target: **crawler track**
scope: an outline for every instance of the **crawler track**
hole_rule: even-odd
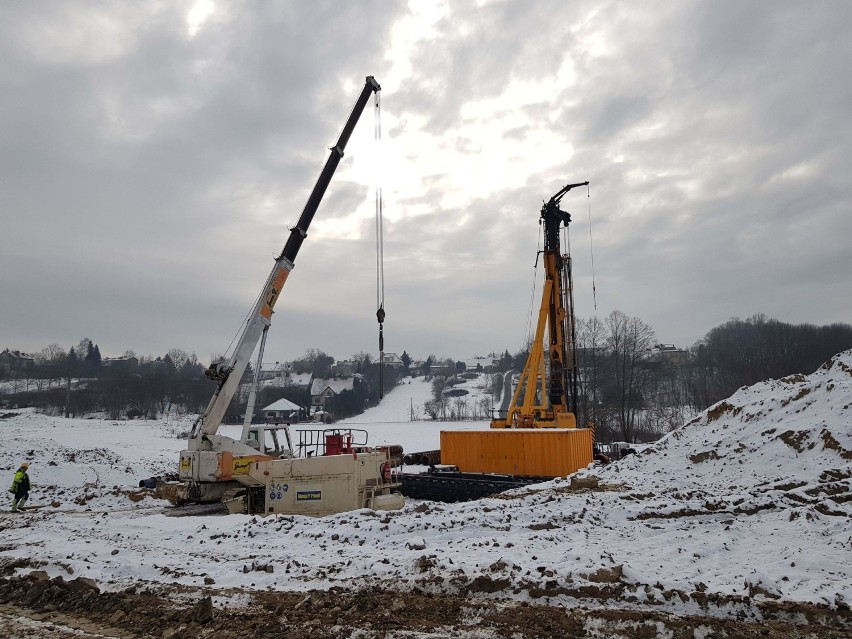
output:
[[[401,474],[401,491],[406,497],[451,503],[478,499],[502,492],[551,479],[546,477],[521,476],[440,471],[434,471],[430,473],[418,474]]]

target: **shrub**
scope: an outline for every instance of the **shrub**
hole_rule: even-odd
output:
[[[451,389],[444,391],[444,397],[458,397],[463,396],[469,394],[469,391],[462,389]]]

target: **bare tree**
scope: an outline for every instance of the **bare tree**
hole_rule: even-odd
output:
[[[355,367],[355,372],[362,373],[366,372],[367,368],[372,364],[374,359],[371,353],[360,351],[351,355],[351,359]]]
[[[606,323],[608,331],[607,342],[614,369],[614,390],[619,425],[623,439],[629,442],[633,440],[639,412],[643,406],[643,393],[650,382],[653,374],[650,368],[646,365],[647,355],[656,340],[655,331],[638,317],[631,318],[621,311],[615,310],[607,318]]]
[[[41,391],[45,386],[46,379],[46,387],[50,388],[52,380],[57,380],[57,383],[61,383],[59,379],[63,375],[67,359],[67,355],[64,349],[58,344],[52,343],[42,349],[34,358],[37,369],[37,375],[40,379],[37,381],[36,388]]]
[[[330,376],[331,368],[334,363],[334,358],[318,348],[312,348],[307,350],[302,357],[293,361],[293,367],[296,372],[310,372],[316,377],[320,377],[324,378]]]
[[[185,351],[181,349],[177,348],[172,348],[168,351],[167,355],[176,369],[180,369],[186,362],[189,358],[189,354]]]
[[[579,369],[580,387],[580,395],[578,403],[578,423],[583,426],[606,427],[606,412],[603,405],[604,399],[604,361],[606,357],[606,330],[604,325],[596,316],[588,320],[578,320],[577,352],[576,362]]]

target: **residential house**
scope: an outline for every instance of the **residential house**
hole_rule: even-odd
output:
[[[645,355],[646,361],[657,363],[660,362],[666,362],[670,364],[677,365],[686,363],[688,354],[686,350],[679,348],[672,344],[655,344]]]
[[[333,376],[343,378],[348,377],[352,377],[355,371],[355,364],[351,361],[345,361],[337,362],[332,366],[331,371]]]
[[[387,352],[382,354],[382,364],[396,369],[400,369],[404,367],[404,364],[401,359],[396,353],[391,352]]]
[[[262,363],[260,373],[260,380],[263,381],[283,377],[291,371],[292,365],[286,362],[275,362],[273,363]]]
[[[312,381],[312,373],[295,373],[292,368],[292,364],[285,362],[276,362],[274,363],[265,363],[261,365],[260,377],[263,387],[298,387],[307,389],[310,385]]]
[[[284,398],[283,398],[261,409],[268,422],[278,423],[279,422],[298,422],[306,413],[304,408]]]
[[[9,376],[14,372],[18,372],[30,370],[35,364],[34,356],[16,350],[12,351],[7,348],[0,353],[0,377],[5,377]]]
[[[493,358],[479,357],[475,357],[475,358],[463,360],[466,368],[466,372],[488,372],[493,369],[494,362]]]
[[[134,372],[138,369],[138,359],[133,356],[121,356],[123,357],[109,358],[104,358],[101,363],[102,367],[109,370],[113,374],[124,374]]]
[[[328,402],[337,395],[346,390],[354,390],[355,376],[346,378],[335,378],[327,379],[315,378],[311,385],[311,399],[312,411],[325,410]]]

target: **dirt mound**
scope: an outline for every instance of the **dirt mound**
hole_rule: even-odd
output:
[[[705,636],[750,638],[754,637],[788,639],[819,637],[830,639],[847,637],[852,625],[848,610],[840,614],[809,606],[763,606],[764,621],[724,620],[698,615],[683,617],[611,607],[595,610],[581,608],[571,609],[519,602],[499,602],[464,592],[454,596],[417,591],[404,593],[378,588],[354,591],[337,588],[329,591],[257,593],[239,605],[215,604],[208,593],[200,589],[127,590],[115,593],[100,592],[96,585],[84,579],[68,581],[36,573],[24,578],[0,579],[0,630],[7,630],[7,636],[22,636],[8,631],[28,618],[51,622],[51,630],[74,629],[76,636],[141,637],[184,638],[215,636],[225,639],[245,637],[287,639],[340,639],[356,636],[367,638],[438,637],[513,637],[520,639],[585,636],[619,636],[627,638],[655,636],[692,637],[695,629],[702,628]]]
[[[846,505],[852,500],[852,428],[852,350],[836,356],[811,375],[798,375],[763,382],[741,389],[731,397],[716,404],[633,459],[628,458],[600,475],[608,481],[619,480],[635,486],[647,484],[648,475],[677,476],[680,486],[685,482],[699,493],[708,492],[731,495],[744,492],[767,495],[774,500],[845,517],[852,516]],[[743,504],[733,502],[718,508],[735,508]],[[754,503],[743,508],[761,506]]]

